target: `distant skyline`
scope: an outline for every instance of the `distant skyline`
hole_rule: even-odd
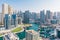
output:
[[[44,9],[45,10],[58,11],[60,11],[60,0],[0,0],[0,12],[2,12],[2,4],[5,3],[6,3],[12,6],[14,9],[23,11],[28,10],[30,10],[32,12],[41,12],[39,11]]]

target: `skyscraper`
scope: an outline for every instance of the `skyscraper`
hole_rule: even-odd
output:
[[[48,19],[52,19],[53,17],[52,16],[52,12],[49,10],[47,10],[46,13],[46,18]]]
[[[26,33],[26,40],[39,40],[39,33],[35,32],[37,31],[31,30],[27,30]]]
[[[3,5],[2,3],[2,24],[4,24],[3,19],[4,21],[4,14],[8,14],[8,4],[4,3]]]
[[[60,24],[60,12],[57,12],[57,16],[58,24]]]
[[[53,19],[57,19],[57,13],[55,11],[54,14]]]
[[[22,18],[20,17],[18,17],[18,24],[22,24]]]
[[[16,27],[18,23],[18,19],[16,14],[12,14],[11,23],[11,25],[14,25]]]
[[[2,14],[8,14],[8,4],[4,3],[3,5],[2,3]]]
[[[60,20],[60,12],[57,12],[57,19]]]
[[[35,21],[38,17],[37,16],[37,13],[33,12],[32,13],[32,17]]]
[[[26,12],[22,15],[24,15],[23,19],[23,23],[29,23],[29,13],[31,12],[27,11],[24,11]]]
[[[13,14],[13,8],[9,5],[5,3],[3,4],[2,5],[2,24],[4,24],[4,22],[3,22],[5,14]]]
[[[18,11],[17,15],[18,19],[18,24],[22,24],[23,16],[23,15],[22,11]]]
[[[43,10],[41,11],[40,12],[40,21],[41,23],[45,23],[45,11]]]
[[[9,4],[8,6],[8,14],[12,15],[13,13],[13,9]]]
[[[53,19],[53,15],[51,11],[49,10],[47,10],[46,13],[46,23],[50,24],[52,22],[49,22]]]
[[[0,13],[0,25],[2,25],[2,13]]]
[[[4,21],[4,25],[5,29],[9,29],[11,25],[11,16],[9,14],[5,14]]]

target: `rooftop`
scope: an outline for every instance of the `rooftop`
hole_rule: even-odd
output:
[[[39,33],[33,30],[26,30],[26,32],[33,34],[34,35]]]
[[[8,39],[13,39],[14,40],[19,39],[16,35],[12,33],[9,33],[3,37],[7,40]]]

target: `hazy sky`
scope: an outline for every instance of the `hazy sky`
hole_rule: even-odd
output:
[[[41,12],[39,11],[44,9],[47,10],[56,11],[60,11],[60,0],[0,0],[0,11],[0,13],[2,9],[1,8],[2,8],[2,4],[5,3],[9,4],[10,5],[15,9],[23,11],[28,10],[36,12]]]

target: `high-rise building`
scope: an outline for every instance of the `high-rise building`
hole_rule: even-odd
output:
[[[4,21],[4,25],[5,29],[9,29],[11,25],[11,16],[9,14],[5,14]]]
[[[18,19],[16,14],[12,14],[11,21],[11,25],[14,25],[16,27],[18,23]]]
[[[43,10],[41,11],[40,12],[40,21],[41,23],[45,23],[45,11]]]
[[[5,3],[3,4],[2,5],[2,14],[12,14],[13,12],[13,8],[9,5]]]
[[[4,3],[3,5],[2,3],[2,14],[8,14],[8,4]]]
[[[60,12],[56,12],[57,14],[58,25],[59,23],[60,25]]]
[[[57,19],[57,13],[55,11],[54,14],[53,19]]]
[[[35,32],[37,31],[31,30],[26,30],[26,40],[39,40],[39,33]]]
[[[8,6],[8,12],[11,16],[13,13],[13,9],[9,4]]]
[[[18,17],[18,24],[22,24],[22,18],[20,17]]]
[[[57,19],[60,20],[60,12],[57,12]]]
[[[23,19],[23,23],[29,23],[29,14],[30,12],[29,11],[25,11],[23,15],[24,15]]]
[[[0,13],[0,25],[2,25],[2,13]]]
[[[22,18],[23,18],[23,12],[22,11],[18,11],[17,16],[18,16]]]
[[[3,5],[2,3],[2,24],[4,24],[3,19],[4,21],[4,14],[8,14],[8,4],[4,3]]]
[[[37,13],[33,12],[32,13],[32,17],[35,21],[38,17],[37,16]]]
[[[5,14],[13,14],[13,8],[9,5],[5,3],[3,4],[2,5],[2,24],[4,24],[4,22],[3,22]]]
[[[53,18],[53,13],[49,10],[47,10],[46,13],[46,23],[51,24],[50,22]]]
[[[18,24],[22,24],[23,16],[23,15],[22,11],[18,11],[17,15],[18,19]]]
[[[52,16],[52,12],[49,10],[47,10],[46,13],[46,18],[48,19],[52,19],[53,17]]]

